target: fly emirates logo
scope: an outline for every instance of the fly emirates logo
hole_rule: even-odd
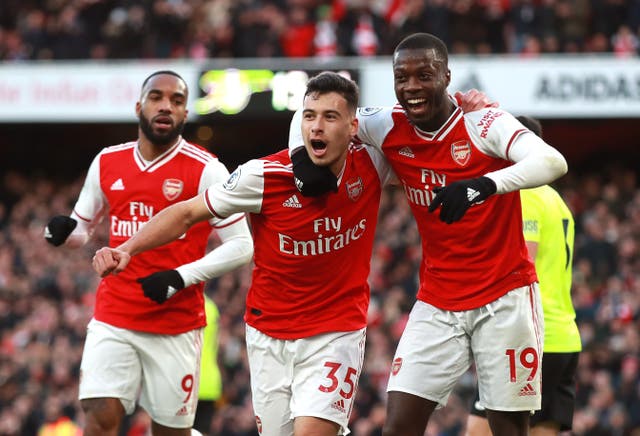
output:
[[[116,216],[111,216],[110,230],[112,236],[125,237],[131,237],[149,220],[154,216],[154,207],[145,205],[143,202],[129,202],[129,215],[132,217],[131,220],[123,220]]]
[[[342,217],[335,218],[325,217],[313,220],[313,227],[314,239],[304,240],[297,240],[290,236],[285,234],[279,233],[279,248],[282,253],[299,256],[310,256],[333,252],[343,248],[362,237],[366,230],[366,219],[361,219],[355,226],[343,229],[342,224]]]
[[[441,186],[446,186],[446,175],[429,169],[420,169],[420,182],[419,186],[411,186],[411,184],[404,179],[402,179],[402,184],[407,198],[409,202],[416,205],[428,207],[435,196],[433,188]]]

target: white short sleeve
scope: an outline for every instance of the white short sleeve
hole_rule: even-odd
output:
[[[357,138],[363,143],[381,149],[384,140],[392,128],[394,123],[392,117],[393,107],[364,107],[357,110],[357,117],[359,122]]]
[[[264,188],[264,161],[260,160],[252,160],[239,166],[228,178],[224,183],[217,183],[206,190],[205,197],[207,206],[212,214],[219,218],[227,218],[234,214],[243,212],[258,213],[261,211]]]

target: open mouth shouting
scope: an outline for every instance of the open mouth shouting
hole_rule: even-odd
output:
[[[327,145],[324,141],[316,139],[310,141],[313,155],[317,157],[321,157],[325,155],[327,150]]]

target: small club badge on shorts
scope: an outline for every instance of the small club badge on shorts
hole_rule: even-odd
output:
[[[394,376],[398,374],[401,368],[403,360],[401,357],[395,358],[392,364],[392,375],[394,375]]]

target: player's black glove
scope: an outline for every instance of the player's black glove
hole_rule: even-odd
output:
[[[337,192],[337,177],[332,173],[328,167],[320,166],[315,165],[309,156],[306,149],[303,147],[292,154],[291,158],[293,165],[293,170],[296,186],[303,196],[312,197],[319,196],[331,191]]]
[[[446,186],[434,188],[436,195],[428,208],[429,212],[433,212],[441,205],[440,215],[440,220],[449,224],[457,221],[461,219],[472,204],[483,201],[491,195],[495,193],[497,189],[494,181],[487,177],[482,177],[458,181]]]
[[[55,246],[59,246],[63,244],[75,228],[77,225],[77,221],[69,216],[59,215],[54,217],[50,220],[45,228],[44,235],[46,241]]]
[[[143,291],[145,296],[159,304],[163,303],[169,298],[176,294],[180,290],[184,288],[185,284],[181,276],[177,270],[165,270],[163,271],[157,272],[145,277],[139,278],[136,280],[142,285]]]

